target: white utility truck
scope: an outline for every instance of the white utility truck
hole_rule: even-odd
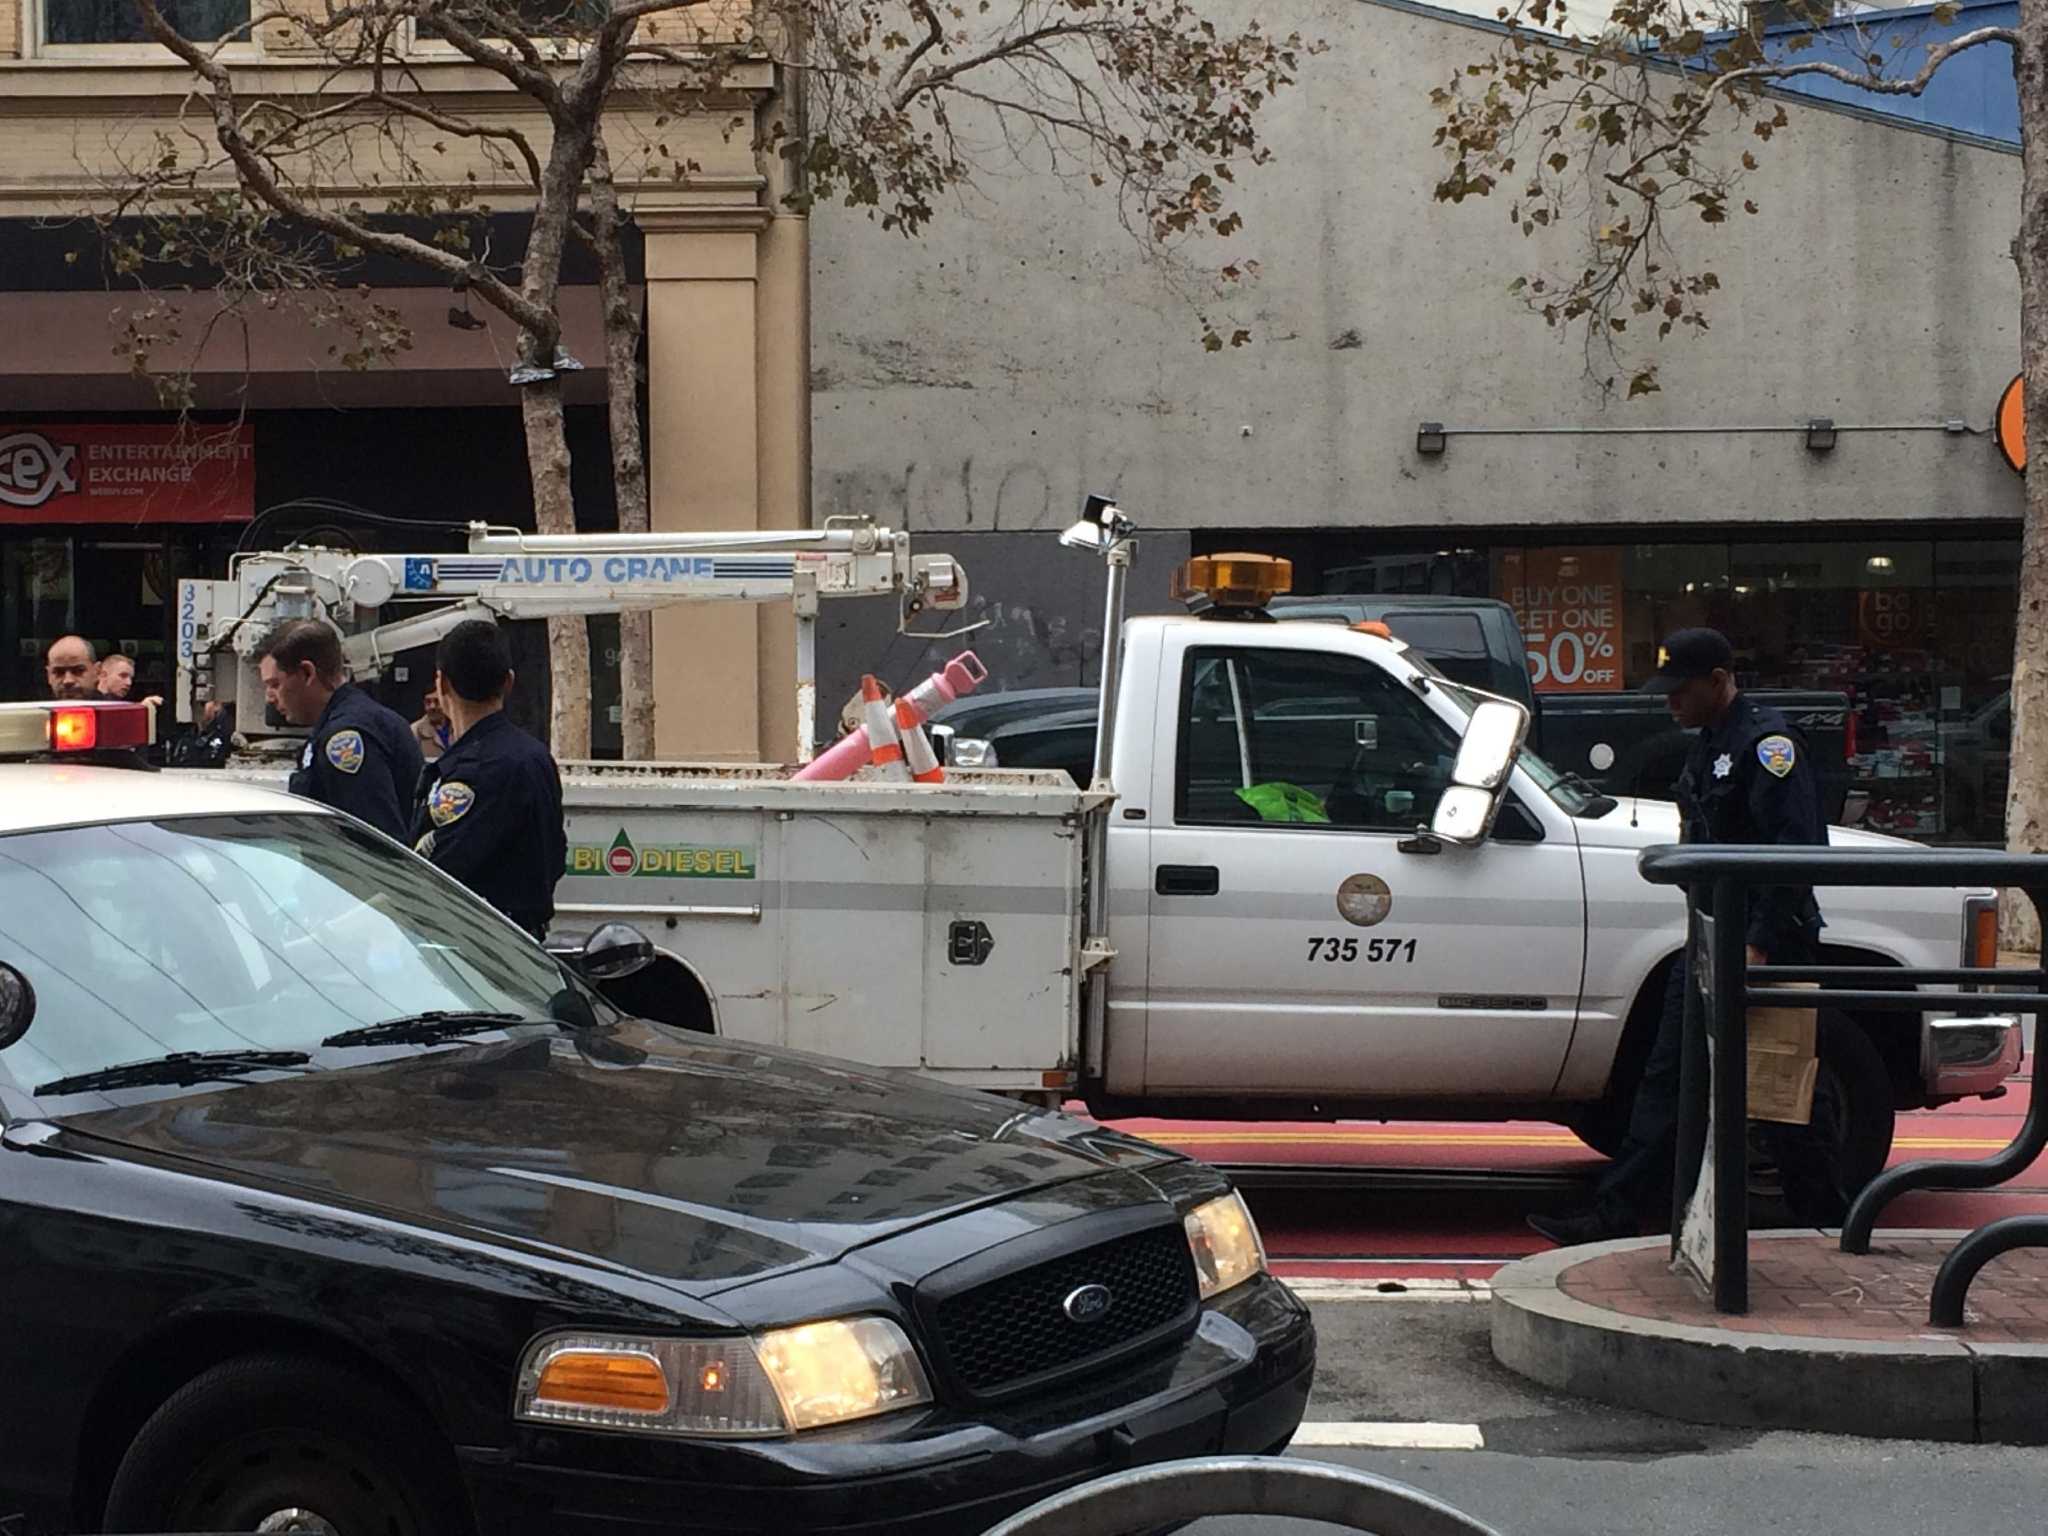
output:
[[[1639,850],[1679,839],[1674,805],[1596,795],[1521,748],[1526,710],[1450,682],[1383,630],[1262,621],[1285,563],[1223,555],[1194,561],[1185,579],[1210,600],[1202,616],[1120,619],[1131,528],[1099,498],[1067,538],[1105,553],[1110,575],[1097,781],[1083,792],[1062,771],[957,771],[942,785],[792,782],[781,765],[564,764],[570,850],[550,944],[573,948],[608,922],[638,926],[661,952],[656,965],[612,986],[621,1004],[671,1024],[922,1072],[977,1089],[1083,1098],[1098,1115],[1168,1114],[1211,1118],[1514,1117],[1562,1121],[1603,1151],[1618,1144],[1686,924],[1682,897],[1638,877]],[[248,659],[271,622],[300,612],[324,615],[341,628],[360,677],[479,609],[519,618],[696,599],[798,597],[800,618],[834,592],[898,592],[912,609],[958,606],[966,576],[945,556],[909,556],[906,537],[861,522],[808,534],[539,537],[477,529],[469,556],[354,556],[312,549],[245,557],[228,583],[185,583],[180,712],[188,715],[222,658],[238,653],[243,721],[263,715]],[[1823,1012],[1814,1122],[1781,1157],[1819,1216],[1883,1165],[1896,1109],[2001,1091],[2021,1059],[2018,1020]],[[1821,889],[1826,962],[1886,967],[1989,963],[1996,936],[1993,893]],[[410,597],[442,606],[392,623],[385,610]],[[1874,834],[1834,828],[1838,847],[1889,843]]]

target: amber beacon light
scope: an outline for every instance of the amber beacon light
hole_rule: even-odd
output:
[[[1261,608],[1273,597],[1291,591],[1293,567],[1288,559],[1252,553],[1226,553],[1193,557],[1175,573],[1171,595],[1180,600],[1200,594],[1220,608]]]

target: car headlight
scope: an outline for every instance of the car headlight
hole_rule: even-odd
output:
[[[529,1345],[519,1373],[514,1416],[524,1421],[681,1436],[742,1437],[777,1435],[841,1423],[932,1401],[929,1385],[915,1351],[901,1329],[884,1318],[867,1317],[809,1323],[745,1338],[690,1340],[593,1335],[552,1335]]]
[[[1205,1202],[1185,1217],[1184,1223],[1196,1266],[1201,1300],[1206,1301],[1258,1275],[1266,1269],[1266,1254],[1255,1223],[1240,1194],[1234,1193]]]

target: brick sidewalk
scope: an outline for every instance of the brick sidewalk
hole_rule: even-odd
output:
[[[1970,1288],[1964,1330],[1935,1330],[1928,1325],[1928,1300],[1936,1270],[1953,1245],[1951,1238],[1878,1238],[1868,1256],[1841,1254],[1834,1238],[1817,1235],[1752,1240],[1749,1313],[1740,1317],[1717,1314],[1688,1276],[1674,1272],[1662,1245],[1605,1255],[1569,1268],[1558,1281],[1565,1294],[1588,1305],[1643,1319],[1756,1334],[1863,1341],[1952,1340],[1965,1343],[2048,1344],[2048,1249],[2020,1249],[1997,1260],[1982,1270]]]

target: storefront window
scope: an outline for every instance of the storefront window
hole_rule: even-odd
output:
[[[1657,667],[1660,640],[1682,627],[1712,626],[1730,637],[1746,689],[1804,691],[1846,697],[1853,726],[1842,822],[1929,842],[2000,844],[2009,771],[2010,693],[2020,547],[2018,539],[1930,538],[1923,524],[1915,538],[1882,529],[1847,529],[1826,540],[1715,537],[1657,538],[1649,528],[1630,529],[1605,543],[1573,543],[1566,533],[1504,535],[1449,549],[1424,534],[1404,543],[1366,534],[1216,530],[1197,549],[1277,548],[1295,561],[1297,592],[1324,595],[1411,593],[1494,597],[1512,606],[1523,631],[1532,683],[1538,693],[1619,693],[1637,688]],[[1806,712],[1828,712],[1826,700],[1808,700]]]
[[[1478,595],[1485,593],[1487,565],[1485,551],[1466,548],[1377,555],[1349,562],[1327,564],[1318,587],[1323,594],[1423,594]]]
[[[1730,598],[1729,551],[1725,543],[1704,544],[1638,544],[1627,547],[1623,583],[1625,619],[1626,686],[1635,688],[1656,671],[1662,638],[1681,628],[1726,625]]]
[[[45,0],[45,40],[51,44],[146,43],[150,41],[133,0]],[[162,0],[161,12],[182,37],[199,41],[214,41],[248,25],[251,13],[249,0]]]
[[[0,672],[0,699],[15,701],[41,698],[47,692],[42,659],[51,642],[68,633],[83,634],[102,657],[119,650],[136,662],[136,696],[169,696],[176,662],[171,652],[170,615],[178,579],[224,568],[233,544],[232,535],[210,533],[173,539],[147,539],[83,531],[72,537],[0,536],[0,634],[6,642],[5,672]]]

